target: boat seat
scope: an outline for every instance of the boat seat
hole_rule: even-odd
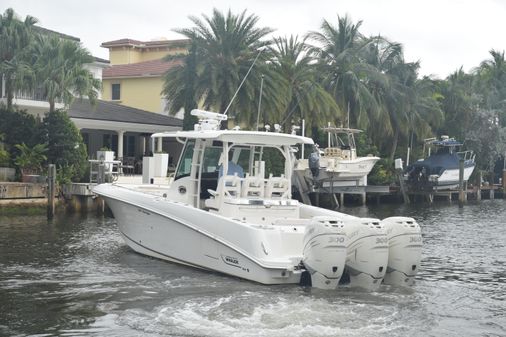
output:
[[[342,155],[342,151],[340,148],[334,147],[324,148],[324,156],[333,157],[341,157]]]
[[[241,197],[245,198],[252,197],[257,197],[261,198],[264,197],[264,179],[261,178],[256,176],[249,176],[247,175],[243,180],[241,191]]]
[[[273,177],[271,173],[266,183],[265,196],[267,198],[273,199],[282,198],[287,198],[289,193],[289,187],[290,181],[282,175],[279,177]]]
[[[216,191],[209,189],[207,191],[209,194],[210,198],[206,199],[204,203],[206,207],[215,209],[219,209],[220,203],[222,198],[239,198],[241,195],[241,183],[242,179],[235,172],[234,176],[230,175],[223,176],[219,178]]]

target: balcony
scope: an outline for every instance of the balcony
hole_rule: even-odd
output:
[[[30,91],[19,91],[14,94],[13,104],[20,109],[25,110],[31,114],[42,116],[49,111],[49,104],[41,88]],[[7,100],[5,89],[5,81],[2,79],[0,82],[0,103],[6,104]],[[64,107],[64,104],[60,101],[55,104],[55,109],[60,109]]]

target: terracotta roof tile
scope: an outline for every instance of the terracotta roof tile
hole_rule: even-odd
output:
[[[101,43],[101,47],[107,48],[123,46],[134,46],[138,48],[161,47],[166,46],[170,46],[182,44],[184,45],[189,44],[190,40],[188,39],[165,40],[147,41],[142,41],[126,38],[122,38],[124,39],[115,40]]]
[[[130,64],[114,65],[110,67],[103,70],[103,78],[105,79],[109,78],[128,77],[138,77],[159,76],[163,75],[166,71],[175,66],[182,63],[179,61],[171,61],[167,62],[160,59],[158,60],[154,60]]]

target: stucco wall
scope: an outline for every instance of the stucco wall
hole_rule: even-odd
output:
[[[103,98],[106,100],[112,100],[111,84],[115,83],[119,83],[121,87],[120,94],[121,98],[118,103],[144,110],[158,113],[162,113],[162,103],[161,94],[163,82],[161,77],[152,77],[148,78],[135,78],[113,79],[103,79]]]

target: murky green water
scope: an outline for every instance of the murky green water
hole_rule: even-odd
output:
[[[344,288],[334,292],[303,289],[297,286],[264,286],[217,274],[197,270],[138,255],[125,246],[117,231],[115,219],[90,216],[86,217],[63,217],[48,223],[44,217],[0,217],[0,336],[277,336],[506,336],[506,201],[496,200],[467,205],[462,211],[456,204],[416,207],[390,206],[349,208],[345,211],[361,216],[384,217],[394,215],[413,216],[422,226],[424,241],[422,268],[415,286],[410,291],[384,286],[379,292],[367,293]]]

